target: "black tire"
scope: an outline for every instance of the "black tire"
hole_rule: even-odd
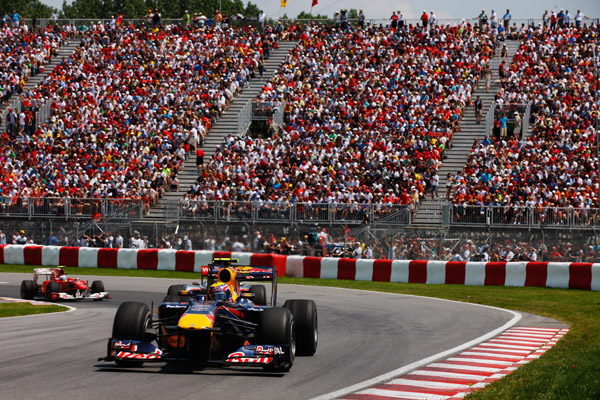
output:
[[[60,288],[57,282],[55,281],[49,281],[49,282],[46,287],[46,298],[50,301],[54,301],[51,296],[54,293],[58,293],[60,292]]]
[[[33,299],[36,290],[34,282],[31,280],[23,280],[21,286],[20,292],[21,296],[21,298],[30,300]]]
[[[295,328],[295,334],[297,345],[297,354],[304,356],[311,356],[315,354],[318,342],[318,327],[317,308],[315,302],[312,300],[287,300],[282,307],[289,309],[294,316]]]
[[[274,367],[266,365],[265,369],[277,372],[287,372],[293,366],[296,350],[296,341],[294,335],[294,319],[292,313],[288,309],[280,307],[266,308],[261,314],[259,329],[259,335],[261,343],[273,345],[288,345],[290,349],[290,362],[286,364]]]
[[[96,293],[105,292],[105,289],[102,281],[97,280],[92,282],[91,288],[90,288],[92,293]]]
[[[259,306],[263,306],[267,305],[267,299],[266,290],[265,286],[261,285],[254,285],[250,286],[250,293],[254,294],[253,300],[252,298],[253,303]]]
[[[186,285],[180,284],[176,284],[178,285],[170,285],[167,291],[167,296],[178,296],[180,291],[184,289]]]
[[[146,340],[146,330],[149,326],[151,319],[151,314],[147,305],[142,303],[129,301],[122,303],[118,309],[114,319],[112,337],[113,339],[138,340]],[[125,367],[138,367],[142,365],[143,361],[118,360],[117,365]]]

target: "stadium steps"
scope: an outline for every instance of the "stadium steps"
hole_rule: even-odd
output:
[[[513,56],[520,46],[520,42],[515,40],[508,40],[499,45],[494,56],[489,63],[492,73],[490,88],[486,93],[484,78],[480,80],[472,94],[473,102],[479,95],[483,103],[484,113],[480,124],[476,124],[475,114],[473,106],[467,106],[461,118],[459,131],[454,133],[450,146],[446,151],[442,166],[438,171],[439,179],[438,191],[439,199],[431,199],[431,194],[427,193],[421,201],[414,218],[410,223],[414,225],[433,226],[442,226],[442,209],[445,204],[450,204],[445,199],[447,188],[447,173],[454,175],[457,171],[462,171],[470,154],[475,138],[479,141],[486,137],[485,126],[486,112],[494,100],[495,95],[500,87],[499,82],[498,68],[502,61],[506,59],[506,64],[510,64]],[[508,52],[505,59],[498,56],[502,44],[506,44]]]
[[[80,40],[67,40],[57,51],[57,55],[52,58],[50,63],[44,65],[44,71],[28,79],[24,88],[24,92],[33,89],[39,85],[47,76],[51,74],[55,67],[63,60],[68,58],[80,44]],[[14,93],[7,102],[10,105],[0,110],[0,115],[2,116],[0,126],[0,132],[3,132],[7,129],[6,124],[5,111],[9,108],[11,108],[10,104],[17,104],[20,94]]]
[[[297,46],[298,42],[292,41],[283,41],[278,43],[278,48],[272,51],[269,58],[265,60],[263,76],[250,79],[239,94],[234,98],[227,109],[213,125],[207,133],[202,147],[205,153],[205,163],[209,161],[223,141],[230,134],[236,136],[246,134],[239,131],[238,122],[240,118],[240,113],[249,102],[261,93],[262,88],[274,75],[279,67],[285,60],[289,52]],[[190,154],[184,163],[178,175],[179,185],[179,191],[166,192],[156,206],[151,209],[145,219],[156,220],[173,219],[174,215],[166,215],[167,204],[176,203],[189,189],[198,177],[195,154]]]

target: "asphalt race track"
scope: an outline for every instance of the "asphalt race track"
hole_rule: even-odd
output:
[[[410,296],[375,293],[332,288],[280,285],[278,304],[289,298],[313,298],[317,303],[319,315],[319,341],[317,353],[312,357],[297,357],[290,373],[270,375],[256,369],[215,368],[196,370],[165,364],[150,364],[138,369],[118,369],[114,363],[95,361],[106,354],[106,339],[110,337],[115,311],[121,302],[129,300],[159,303],[170,284],[187,282],[179,280],[119,277],[83,277],[90,280],[101,279],[113,298],[102,302],[68,303],[78,309],[74,312],[0,319],[0,399],[58,399],[65,400],[104,399],[256,399],[310,399],[367,380],[472,340],[503,325],[514,316],[506,312],[465,304]],[[19,286],[22,279],[31,279],[31,274],[4,274],[0,275],[0,297],[19,297]],[[540,327],[549,322],[539,317],[525,315],[519,325],[535,324]]]

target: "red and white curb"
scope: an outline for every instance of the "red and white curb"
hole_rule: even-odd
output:
[[[45,305],[57,305],[68,308],[66,311],[59,311],[48,313],[34,314],[24,315],[5,317],[2,318],[3,320],[17,318],[22,318],[41,317],[51,315],[57,313],[67,313],[72,312],[77,310],[77,308],[66,304],[32,300],[28,300],[19,298],[4,297],[0,297],[0,302],[4,301],[8,303],[29,303],[36,306]]]
[[[522,365],[540,357],[545,352],[552,347],[567,333],[568,329],[525,327],[516,327],[508,330],[496,337],[444,360],[432,363],[392,380],[337,398],[351,400],[384,400],[388,399],[415,400],[452,400],[461,399],[471,392],[478,390],[493,382],[498,380],[511,373]]]

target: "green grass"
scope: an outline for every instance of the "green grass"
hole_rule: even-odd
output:
[[[551,317],[571,325],[569,333],[539,359],[523,366],[506,377],[469,396],[468,399],[600,399],[600,292],[595,292],[541,288],[487,287],[455,285],[431,285],[288,278],[280,276],[279,283],[338,287],[435,297],[489,305]],[[198,280],[199,274],[178,272],[84,268],[66,268],[68,274],[79,275],[139,276],[161,278],[173,278]],[[32,272],[33,266],[0,266],[0,272]]]
[[[0,317],[8,317],[28,315],[50,313],[69,310],[68,308],[63,306],[55,305],[33,305],[29,303],[0,303]]]

